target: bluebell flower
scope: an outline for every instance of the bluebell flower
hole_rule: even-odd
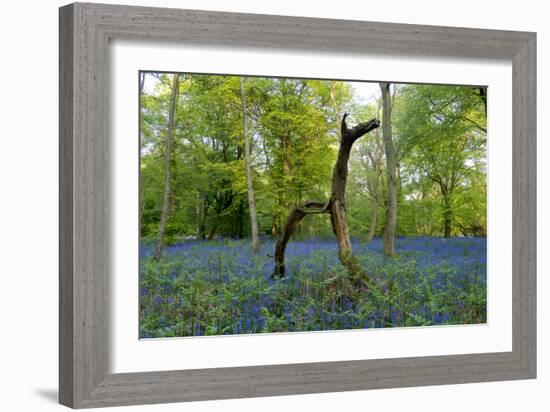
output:
[[[401,324],[409,325],[483,322],[486,318],[486,239],[464,238],[445,239],[434,237],[396,238],[396,258],[384,258],[382,240],[378,238],[368,244],[352,238],[355,254],[376,283],[384,285],[391,279],[392,288],[390,294],[386,286],[382,287],[383,295],[348,296],[337,289],[338,282],[324,283],[326,279],[346,274],[339,260],[337,242],[332,238],[292,239],[287,248],[287,279],[272,280],[273,260],[265,255],[274,253],[275,240],[264,237],[259,255],[251,253],[247,240],[223,239],[212,241],[186,241],[167,247],[162,260],[158,262],[151,261],[154,245],[142,243],[140,250],[140,336],[152,337],[175,333],[193,335],[217,330],[221,333],[231,334],[276,330],[324,330],[348,328],[386,327]],[[192,326],[192,318],[199,314],[203,323]],[[273,320],[268,322],[266,314]]]

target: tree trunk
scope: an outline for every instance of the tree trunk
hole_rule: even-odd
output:
[[[371,188],[372,190],[372,202],[370,216],[370,224],[369,231],[366,238],[367,242],[371,242],[373,240],[376,233],[377,217],[377,211],[379,203],[379,187],[380,179],[382,172],[382,164],[381,166],[382,158],[382,144],[377,130],[375,134],[377,140],[375,156],[373,157],[374,167],[374,178],[373,183]]]
[[[278,223],[277,215],[274,213],[272,214],[271,229],[271,233],[273,237],[278,236],[280,235],[280,231]]]
[[[484,106],[485,117],[486,115],[487,117],[487,87],[478,87],[480,99],[481,99]]]
[[[179,74],[174,74],[173,79],[172,91],[168,116],[165,149],[165,184],[163,196],[163,203],[162,207],[158,239],[154,259],[160,259],[164,246],[164,237],[168,218],[168,214],[170,206],[171,182],[171,150],[175,117],[175,108],[179,84]]]
[[[257,217],[255,200],[251,164],[251,148],[249,134],[247,128],[246,116],[247,112],[246,97],[246,82],[244,77],[241,77],[241,93],[242,107],[243,127],[244,151],[246,170],[247,189],[250,220],[251,227],[252,249],[253,253],[257,253],[260,245],[259,240]]]
[[[452,227],[452,213],[451,202],[450,198],[447,196],[445,197],[444,198],[444,213],[443,211],[444,219],[444,237],[448,239],[451,235]]]
[[[383,136],[386,158],[387,180],[387,199],[386,222],[383,235],[384,251],[385,255],[392,256],[395,252],[395,235],[397,219],[397,165],[396,152],[393,141],[391,123],[391,113],[392,109],[391,104],[390,87],[390,83],[380,83],[382,95],[383,115]]]
[[[370,279],[353,254],[347,221],[345,199],[348,171],[348,162],[352,146],[355,141],[365,134],[379,126],[379,121],[375,119],[358,125],[351,129],[347,127],[346,120],[347,114],[344,114],[341,125],[341,140],[337,160],[333,170],[332,183],[332,196],[327,202],[310,202],[294,208],[290,214],[282,234],[276,245],[274,277],[285,276],[284,255],[287,243],[304,217],[308,214],[329,213],[331,218],[332,227],[338,242],[340,259],[352,280],[363,283],[368,286]]]
[[[209,206],[207,197],[198,191],[197,196],[196,214],[197,224],[197,238],[202,240],[206,240],[206,220]]]
[[[139,72],[139,95],[141,96],[143,90],[145,79],[145,72]]]
[[[216,235],[217,227],[215,224],[210,230],[208,234],[207,239],[209,241],[211,241],[214,237]]]
[[[372,241],[374,237],[376,232],[377,216],[377,211],[378,203],[376,199],[375,200],[374,198],[372,206],[371,204],[370,220],[370,224],[369,231],[367,235],[367,242],[371,242]]]
[[[449,238],[451,235],[452,220],[451,218],[447,213],[444,218],[444,236],[445,238]]]
[[[296,206],[290,213],[285,226],[276,244],[275,255],[274,259],[275,263],[275,267],[273,277],[282,277],[286,274],[285,263],[285,252],[287,244],[291,237],[298,227],[303,218],[308,214],[314,214],[329,213],[329,206],[328,202],[309,202],[301,206]]]

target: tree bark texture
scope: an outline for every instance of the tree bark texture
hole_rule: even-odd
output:
[[[347,221],[345,198],[348,172],[348,163],[351,149],[355,141],[370,131],[378,127],[380,123],[377,119],[373,119],[368,122],[359,124],[352,128],[348,128],[346,121],[348,114],[344,114],[341,124],[341,140],[337,160],[333,169],[332,182],[332,193],[330,199],[325,202],[313,201],[294,208],[291,212],[281,235],[276,245],[274,277],[281,277],[285,275],[284,257],[286,245],[304,217],[309,214],[329,213],[333,229],[337,239],[339,250],[339,258],[352,280],[362,283],[367,286],[370,282],[368,275],[360,265],[353,253]]]
[[[154,259],[160,259],[164,246],[164,240],[170,205],[171,183],[171,162],[172,142],[175,119],[175,109],[178,92],[179,82],[179,74],[174,74],[167,124],[165,151],[165,184],[163,196],[163,200],[158,238]]]
[[[247,114],[246,93],[246,81],[244,77],[241,77],[241,90],[242,112],[243,131],[246,172],[247,188],[248,200],[250,223],[251,227],[252,249],[253,253],[257,253],[260,245],[259,238],[256,207],[252,175],[251,160],[251,147],[249,134],[247,128],[247,123],[246,118]]]
[[[381,82],[380,86],[382,94],[382,100],[383,118],[382,129],[386,158],[387,180],[387,197],[386,222],[383,235],[384,253],[389,256],[395,255],[395,236],[397,220],[397,157],[392,135],[391,118],[392,106],[389,83]]]

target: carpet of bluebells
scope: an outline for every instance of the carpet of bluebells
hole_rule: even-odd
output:
[[[152,257],[153,247],[142,242],[140,265],[140,337],[145,338],[210,335],[245,334],[268,332],[309,331],[371,328],[486,323],[486,238],[470,238],[414,237],[397,239],[396,256],[389,258],[382,255],[382,243],[379,238],[369,243],[353,241],[354,253],[377,286],[359,294],[349,294],[346,273],[338,259],[337,244],[333,238],[323,239],[293,240],[288,244],[286,258],[287,276],[280,280],[272,280],[274,240],[264,239],[259,254],[251,254],[248,240],[223,239],[210,241],[188,240],[166,248],[163,257],[156,262]]]

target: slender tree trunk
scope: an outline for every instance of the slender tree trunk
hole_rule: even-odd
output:
[[[373,202],[371,206],[370,217],[370,224],[369,231],[367,235],[367,242],[371,242],[374,238],[376,231],[377,217],[377,213],[378,203],[376,199],[373,199]]]
[[[449,196],[445,196],[444,199],[444,213],[443,211],[444,219],[444,237],[448,239],[451,235],[452,227],[452,213],[451,200]]]
[[[365,134],[379,126],[379,121],[375,119],[358,125],[351,129],[347,127],[346,121],[347,113],[342,120],[340,145],[337,160],[333,170],[332,183],[332,194],[328,202],[309,202],[301,206],[295,207],[290,214],[282,234],[276,245],[274,277],[282,277],[285,273],[284,256],[286,245],[302,220],[307,214],[330,213],[332,226],[339,246],[339,257],[353,282],[370,285],[370,279],[353,254],[347,221],[345,199],[348,171],[348,162],[352,146],[355,141]]]
[[[479,87],[479,93],[480,99],[481,99],[484,106],[485,117],[486,115],[487,117],[487,87]]]
[[[213,226],[210,230],[207,236],[207,240],[210,241],[213,239],[216,234],[217,228],[217,226]]]
[[[445,238],[449,238],[451,236],[451,232],[452,220],[450,216],[448,215],[447,214],[444,218],[444,236]]]
[[[177,98],[179,83],[179,74],[174,74],[173,79],[172,91],[168,116],[167,125],[165,149],[165,184],[163,196],[163,203],[160,222],[159,233],[154,259],[160,259],[164,246],[164,237],[168,218],[168,214],[170,206],[171,182],[171,150],[175,117],[175,107]]]
[[[241,91],[242,109],[243,127],[244,151],[246,170],[247,189],[250,220],[251,229],[252,247],[253,253],[257,253],[260,245],[259,238],[256,207],[253,183],[251,161],[251,150],[250,137],[248,132],[246,119],[247,115],[246,92],[246,81],[244,77],[241,77]]]
[[[391,113],[392,109],[391,104],[390,87],[390,83],[380,83],[382,95],[383,115],[383,123],[382,127],[384,144],[386,157],[387,181],[387,199],[386,222],[383,235],[384,247],[384,253],[391,257],[395,252],[395,237],[397,218],[397,159],[395,147],[393,141],[391,123]]]
[[[271,232],[273,237],[278,236],[280,233],[277,216],[274,212],[272,215],[271,228]]]
[[[145,78],[145,72],[139,72],[139,95],[141,96],[143,90]]]
[[[204,240],[206,237],[206,225],[207,205],[207,201],[204,195],[199,192],[197,195],[197,204],[196,208],[197,216],[197,238]]]
[[[377,211],[379,203],[379,185],[382,172],[382,145],[377,129],[376,134],[376,150],[374,158],[372,159],[374,162],[374,178],[372,186],[372,202],[370,216],[370,224],[369,231],[366,238],[367,242],[371,242],[376,234],[377,216]]]

